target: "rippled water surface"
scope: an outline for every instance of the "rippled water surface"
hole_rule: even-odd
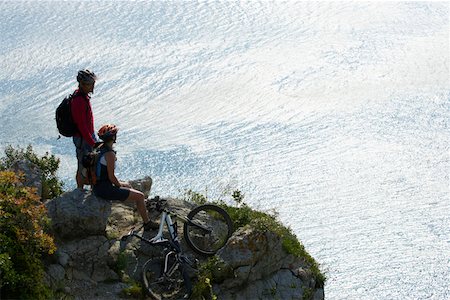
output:
[[[50,151],[62,159],[60,174],[69,189],[74,187],[75,162],[73,145],[69,139],[58,139],[53,117],[57,104],[76,87],[75,76],[77,69],[88,67],[100,76],[92,101],[97,129],[103,123],[115,122],[121,129],[116,147],[119,158],[117,171],[124,180],[151,175],[154,180],[153,194],[180,196],[187,188],[206,193],[212,197],[223,197],[224,191],[240,188],[250,206],[265,210],[277,209],[282,221],[292,227],[307,249],[320,263],[328,278],[325,289],[326,299],[450,299],[450,205],[449,188],[450,153],[449,4],[442,2],[213,2],[25,2],[1,1],[0,6],[0,149],[9,144],[24,146],[31,143],[38,152]]]

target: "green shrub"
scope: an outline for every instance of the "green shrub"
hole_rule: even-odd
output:
[[[120,251],[118,254],[115,265],[113,265],[113,269],[119,276],[123,278],[124,274],[124,270],[126,269],[127,265],[127,256],[125,252],[124,251]]]
[[[199,205],[205,204],[208,200],[206,196],[205,196],[200,193],[196,192],[192,190],[187,190],[185,193],[184,198],[186,201],[195,203]]]
[[[6,147],[5,152],[5,157],[0,159],[0,170],[4,170],[12,168],[18,161],[25,160],[29,162],[40,170],[42,171],[42,199],[51,199],[59,196],[62,192],[63,182],[56,177],[56,173],[59,167],[60,160],[53,155],[50,155],[47,151],[43,157],[39,157],[34,152],[30,144],[25,150],[21,148],[15,149],[11,146]]]
[[[308,300],[313,299],[314,293],[313,289],[311,288],[305,288],[303,292],[302,299],[303,300]]]
[[[10,171],[0,171],[0,298],[7,299],[48,299],[51,295],[50,289],[43,283],[44,277],[44,267],[41,259],[43,254],[52,254],[56,249],[53,238],[44,231],[50,225],[45,206],[36,194],[34,188],[24,187],[21,183],[24,178]]]
[[[217,256],[213,256],[199,266],[199,273],[192,292],[191,299],[208,299],[215,300],[219,298],[214,293],[212,287],[212,282],[220,282],[224,278],[220,278],[221,268],[224,268],[223,262],[219,260]]]
[[[135,282],[133,282],[131,286],[128,287],[123,289],[120,293],[121,298],[144,299],[145,299],[145,296],[144,291],[142,287],[139,283]]]

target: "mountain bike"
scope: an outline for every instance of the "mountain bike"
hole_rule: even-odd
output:
[[[137,229],[132,228],[128,234],[122,237],[122,242],[129,237],[135,237],[148,244],[154,246],[162,246],[164,250],[161,256],[154,257],[145,262],[142,271],[142,281],[147,293],[154,299],[166,299],[176,296],[181,290],[183,283],[184,283],[187,298],[192,292],[192,285],[189,274],[189,269],[196,271],[196,262],[186,256],[183,252],[178,236],[177,229],[177,222],[172,221],[171,215],[184,222],[183,232],[184,238],[189,247],[197,253],[203,255],[212,255],[225,245],[232,233],[233,228],[231,219],[225,210],[213,204],[207,204],[199,206],[190,211],[186,217],[180,216],[169,209],[167,205],[167,200],[157,197],[146,202],[147,206],[161,213],[160,222],[158,232],[153,238],[149,239],[144,237],[139,233],[143,226]],[[164,238],[163,234],[164,224],[168,227],[169,239]]]

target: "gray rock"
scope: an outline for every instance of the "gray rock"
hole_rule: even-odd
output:
[[[22,172],[25,176],[25,180],[23,184],[28,187],[32,187],[36,188],[36,194],[42,198],[42,171],[38,167],[27,160],[19,160],[14,163],[11,170],[17,173]]]
[[[152,181],[151,177],[147,176],[142,179],[134,180],[129,181],[129,183],[132,187],[132,188],[140,191],[144,193],[146,199],[147,197],[148,199],[151,189],[152,185]]]
[[[142,219],[137,212],[136,208],[130,204],[125,203],[116,201],[112,201],[111,212],[107,220],[106,233],[107,238],[118,238],[122,236],[128,232],[137,222],[141,223]]]
[[[267,276],[280,269],[283,265],[285,259],[292,261],[293,259],[289,254],[285,253],[281,246],[281,239],[274,233],[270,231],[257,231],[249,227],[244,227],[237,230],[230,239],[225,247],[219,251],[217,255],[225,262],[227,266],[233,269],[236,277],[231,279],[232,282],[227,283],[233,285],[244,285],[249,281],[255,281]]]
[[[249,227],[244,227],[237,230],[229,240],[226,246],[216,254],[225,265],[222,272],[229,272],[230,267],[232,270],[232,276],[226,276],[224,281],[214,285],[214,291],[218,294],[220,299],[301,299],[306,289],[310,289],[310,283],[312,278],[311,274],[304,270],[304,262],[299,258],[294,257],[283,250],[281,244],[281,238],[276,234],[270,231],[259,231]]]
[[[57,264],[52,264],[47,268],[46,272],[50,280],[50,285],[53,287],[57,287],[60,281],[61,282],[65,277],[65,270],[61,265]]]
[[[310,272],[301,267],[300,267],[295,270],[294,269],[294,274],[302,280],[302,281],[307,282],[311,276]]]
[[[66,240],[83,238],[95,235],[105,235],[105,231],[108,218],[111,212],[111,202],[94,196],[90,191],[79,189],[73,191],[64,193],[59,197],[46,202],[48,214],[52,221],[51,223],[55,236],[60,239]]]
[[[324,289],[322,288],[318,288],[315,292],[313,298],[313,300],[321,300],[325,299]]]
[[[70,256],[66,253],[61,250],[62,249],[57,249],[56,253],[57,259],[59,264],[64,267],[68,264],[70,260]]]
[[[112,279],[116,280],[119,276],[108,266],[109,256],[109,249],[112,243],[103,236],[91,236],[84,239],[74,240],[57,245],[60,252],[65,253],[69,256],[68,262],[66,265],[66,269],[68,269],[67,276],[69,279],[80,280],[86,280],[96,282]]]

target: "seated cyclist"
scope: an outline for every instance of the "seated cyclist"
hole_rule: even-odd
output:
[[[99,138],[104,142],[100,148],[101,153],[105,153],[100,157],[100,176],[97,176],[97,181],[93,188],[94,194],[99,197],[110,200],[116,200],[132,202],[136,204],[137,209],[143,220],[144,224],[144,230],[154,229],[158,227],[158,224],[150,220],[144,201],[145,198],[143,193],[137,190],[133,189],[126,183],[119,181],[115,175],[115,169],[116,153],[113,149],[113,145],[116,141],[118,129],[114,124],[108,124],[103,126],[99,129],[98,134]]]

